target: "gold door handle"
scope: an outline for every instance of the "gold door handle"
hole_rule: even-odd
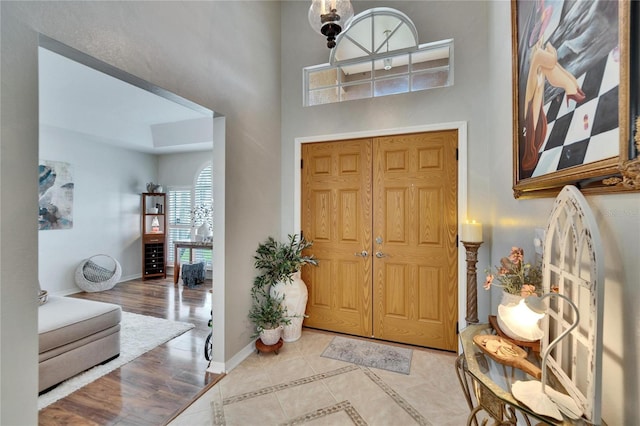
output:
[[[366,258],[368,256],[368,252],[365,250],[361,251],[363,252],[358,253],[354,253],[354,257],[355,256]]]

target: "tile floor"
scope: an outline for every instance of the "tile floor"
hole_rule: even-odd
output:
[[[300,340],[285,344],[278,354],[252,354],[169,424],[173,426],[218,425],[293,425],[297,424],[316,425],[429,425],[440,426],[465,424],[469,411],[455,373],[455,354],[414,347],[410,374],[406,375],[379,369],[365,367],[320,356],[335,335],[328,333],[304,329]]]

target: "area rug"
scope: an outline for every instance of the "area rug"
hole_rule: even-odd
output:
[[[121,351],[119,357],[105,364],[94,367],[67,380],[50,391],[38,397],[38,411],[88,384],[102,376],[127,363],[156,347],[176,337],[193,328],[194,324],[179,322],[148,316],[131,313],[122,311],[120,339],[121,343]]]
[[[323,357],[339,360],[369,367],[383,369],[404,374],[410,374],[412,351],[411,349],[404,348],[361,340],[336,336],[327,347],[321,355]]]

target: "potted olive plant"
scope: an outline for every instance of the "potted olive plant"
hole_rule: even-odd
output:
[[[280,298],[274,297],[270,294],[269,289],[259,286],[253,285],[252,292],[253,304],[249,313],[249,317],[256,327],[256,332],[254,336],[259,336],[262,341],[265,345],[272,345],[277,343],[281,336],[282,327],[290,323],[285,307]]]
[[[279,303],[282,309],[277,312],[282,313],[285,321],[280,323],[283,327],[283,340],[288,343],[300,338],[302,325],[308,294],[307,287],[300,275],[301,268],[305,265],[317,265],[317,261],[312,255],[308,256],[302,252],[312,246],[312,242],[306,241],[303,237],[299,238],[295,235],[288,235],[288,243],[281,243],[270,237],[258,246],[255,257],[255,267],[262,272],[255,278],[252,293],[256,301],[255,295],[259,295],[263,303]]]

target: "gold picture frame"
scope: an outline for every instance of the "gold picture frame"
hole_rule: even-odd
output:
[[[617,1],[599,0],[592,2],[565,2],[561,0],[511,0],[513,77],[513,189],[515,198],[554,197],[567,184],[575,185],[585,193],[603,193],[622,192],[640,189],[640,163],[637,154],[640,143],[634,140],[636,122],[629,117],[638,115],[638,93],[635,81],[630,82],[630,59],[637,65],[638,59],[630,43],[630,24],[633,17],[637,18],[637,6],[626,0]],[[638,78],[637,68],[633,73]]]
[[[628,49],[629,54],[625,58],[626,62],[621,71],[620,123],[621,132],[620,145],[620,161],[621,181],[616,181],[615,185],[632,190],[640,190],[640,131],[640,43],[637,42],[640,38],[640,5],[637,1],[625,2],[624,8],[628,8],[628,13],[621,18],[622,31],[621,38]]]

